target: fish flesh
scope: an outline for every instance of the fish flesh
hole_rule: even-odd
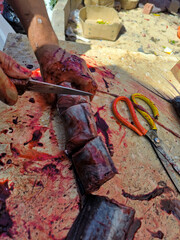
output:
[[[114,200],[110,200],[109,198],[101,196],[93,195],[88,195],[85,200],[84,206],[75,220],[68,234],[67,235],[66,240],[80,240],[78,239],[87,240],[102,240],[100,239],[107,240],[128,240],[133,239],[135,233],[141,225],[140,219],[138,221],[134,218],[135,214],[135,210],[133,208],[120,204]],[[137,227],[134,227],[134,222],[136,223]],[[133,231],[131,230],[133,225]]]
[[[102,184],[103,184],[114,176],[117,172],[108,150],[101,137],[99,136],[92,140],[87,143],[84,147],[74,154],[72,156],[72,161],[77,173],[86,193],[90,193],[99,189]]]

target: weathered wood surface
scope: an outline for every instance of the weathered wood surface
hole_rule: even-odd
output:
[[[44,99],[39,93],[26,92],[12,108],[0,103],[1,118],[0,123],[0,153],[7,153],[1,158],[0,175],[0,181],[8,179],[9,185],[13,184],[14,188],[6,202],[7,208],[14,224],[10,231],[14,239],[64,239],[79,211],[79,198],[70,162],[63,152],[65,140],[63,127],[56,110],[46,104]],[[114,178],[103,185],[96,193],[113,198],[120,203],[133,207],[136,211],[136,217],[141,218],[142,224],[135,236],[137,240],[145,240],[155,239],[150,232],[154,233],[160,231],[164,234],[164,239],[169,240],[179,239],[179,221],[175,215],[166,213],[162,208],[162,200],[180,199],[177,193],[165,172],[149,143],[144,137],[140,137],[116,121],[111,110],[111,105],[114,97],[101,93],[97,93],[93,100],[92,105],[96,120],[101,120],[101,125],[98,132],[103,138],[113,154],[112,158],[119,173]],[[94,68],[94,74],[100,90],[130,97],[134,92],[140,92],[154,101],[160,112],[159,122],[180,135],[180,123],[171,105],[158,97],[141,86],[134,80],[149,81],[152,77],[154,81],[160,81],[157,71],[167,72],[176,62],[175,58],[164,58],[119,50],[110,48],[103,48],[65,42],[60,42],[60,46],[68,50],[82,55],[89,65]],[[21,35],[9,35],[4,51],[9,54],[23,65],[32,64],[34,69],[38,67],[37,61],[33,54],[26,38]],[[157,124],[159,136],[167,144],[170,154],[178,163],[180,159],[180,139]],[[157,187],[161,188],[166,185],[169,187],[160,195],[149,201],[130,200],[122,195],[122,189],[126,192],[136,195],[149,193]],[[122,102],[121,107],[121,115],[128,116],[126,106]],[[148,129],[148,124],[138,115],[143,126]],[[5,234],[1,234],[0,239],[12,239]],[[39,134],[36,141],[32,141],[33,133]],[[173,78],[172,80],[178,89],[179,87]]]

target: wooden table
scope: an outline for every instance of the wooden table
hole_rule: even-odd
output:
[[[6,206],[13,223],[9,233],[14,240],[25,239],[64,239],[79,211],[79,197],[70,162],[63,152],[65,140],[63,127],[56,110],[46,104],[44,98],[39,93],[26,92],[12,108],[0,102],[1,119],[0,124],[0,152],[1,156],[0,173],[1,183],[7,179],[11,194],[6,200]],[[99,133],[110,147],[113,154],[112,158],[119,173],[111,180],[104,184],[96,194],[105,195],[123,204],[133,207],[136,211],[136,217],[141,219],[142,224],[134,239],[141,240],[148,240],[157,238],[158,231],[163,232],[165,240],[176,240],[179,236],[179,222],[177,217],[162,210],[162,201],[167,202],[175,199],[176,203],[180,205],[179,197],[153,150],[150,144],[144,137],[140,137],[130,130],[116,121],[111,110],[111,105],[114,98],[107,94],[97,93],[92,102],[92,108],[97,118],[103,119],[108,126],[105,130],[102,126],[98,129]],[[160,70],[170,76],[175,86],[179,88],[177,83],[170,74],[169,70],[176,63],[176,59],[171,57],[164,58],[138,53],[132,53],[118,49],[106,48],[99,46],[91,46],[66,42],[60,42],[60,46],[70,51],[81,55],[94,70],[93,74],[98,84],[98,88],[103,91],[129,97],[136,92],[140,92],[153,100],[160,112],[159,122],[176,133],[177,137],[161,126],[157,124],[159,137],[167,144],[169,152],[176,161],[180,161],[180,123],[171,105],[141,86],[137,81],[152,81],[157,87],[161,87],[166,90],[169,86],[161,82],[158,74]],[[17,34],[10,34],[5,45],[5,51],[23,65],[32,65],[33,69],[37,68],[38,64],[25,36]],[[133,200],[123,196],[122,190],[133,195],[147,194],[157,188],[163,189],[162,194],[148,201]],[[121,109],[122,115],[129,116],[126,107],[122,102]],[[138,114],[140,121],[147,129],[148,125]],[[5,232],[0,239],[11,239]],[[33,133],[37,137],[37,141],[32,141]]]

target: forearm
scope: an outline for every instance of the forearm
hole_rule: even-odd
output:
[[[46,45],[53,44],[58,45],[58,40],[53,30],[50,22],[48,17],[44,1],[42,0],[8,0],[9,3],[13,8],[19,17],[24,28],[27,33],[30,43],[37,57],[38,57],[38,53],[40,48]]]

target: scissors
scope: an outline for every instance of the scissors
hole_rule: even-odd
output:
[[[174,160],[168,155],[162,146],[163,144],[162,140],[160,140],[157,134],[157,128],[152,118],[149,114],[142,106],[137,103],[136,98],[138,98],[142,100],[148,104],[152,110],[155,119],[157,119],[159,115],[158,109],[152,101],[143,95],[139,93],[136,93],[131,96],[131,100],[128,98],[124,96],[120,96],[116,98],[113,102],[112,107],[113,113],[117,119],[121,122],[126,126],[135,132],[140,136],[145,136],[150,142],[160,161],[167,173],[169,177],[179,193],[180,193],[180,167],[178,167]],[[120,115],[117,108],[117,104],[119,101],[123,101],[127,104],[133,120],[135,125],[136,126],[133,125]],[[140,123],[136,115],[135,108],[136,108],[139,113],[146,119],[149,124],[151,129],[150,130],[146,130]]]

